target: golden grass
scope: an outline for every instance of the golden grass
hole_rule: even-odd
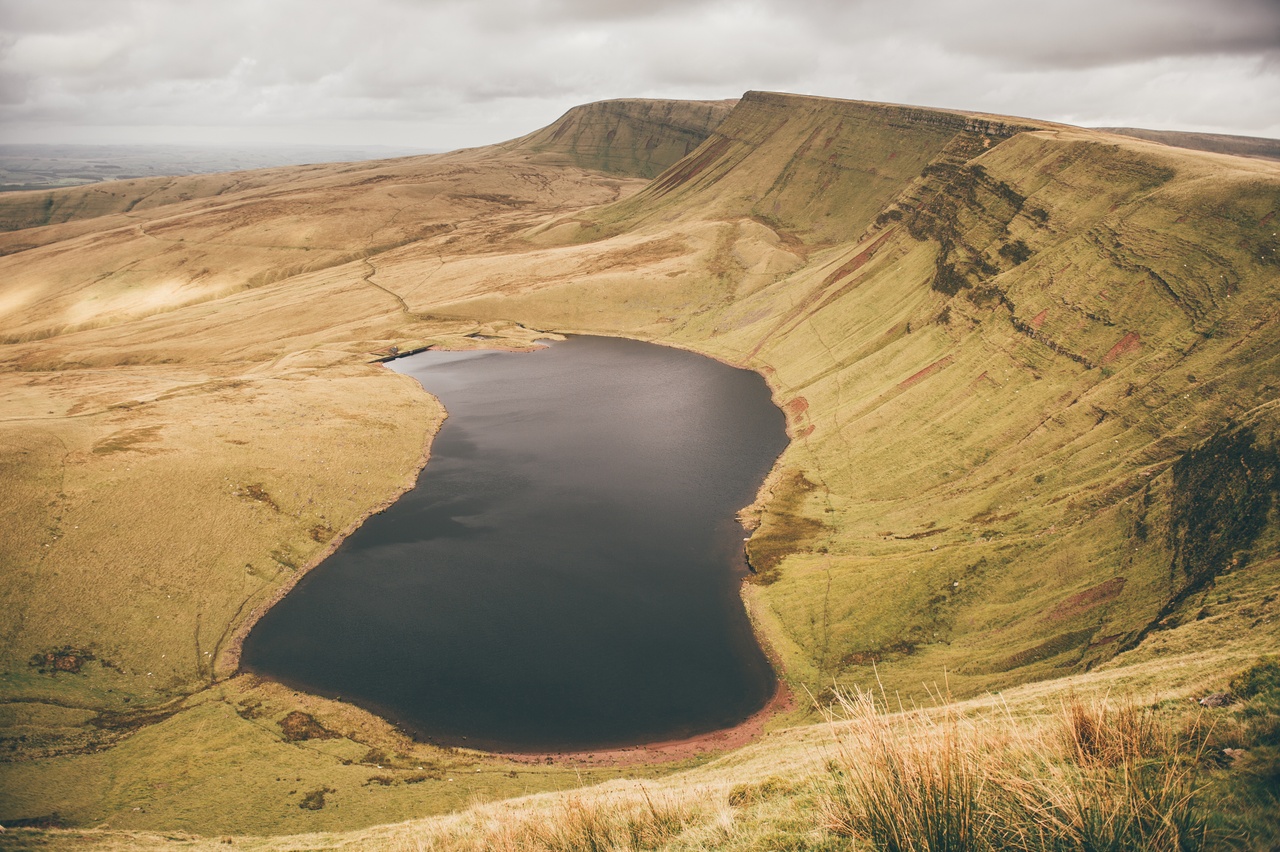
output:
[[[1205,736],[1232,718],[1234,710],[1199,711],[1185,702],[1147,701],[1109,691],[1106,678],[1085,678],[1066,688],[1028,688],[971,701],[890,713],[883,695],[841,696],[828,710],[831,721],[789,731],[704,767],[649,781],[614,781],[596,787],[459,808],[456,813],[357,830],[272,837],[234,836],[236,847],[267,850],[363,848],[395,850],[786,849],[803,850],[876,849],[1059,849],[1212,848],[1234,833],[1231,826],[1206,824],[1224,789],[1240,781],[1206,757]],[[0,843],[47,840],[69,848],[158,848],[174,841],[156,833],[112,831],[34,833],[18,830]],[[1080,720],[1087,719],[1091,737],[1110,745],[1084,757],[1075,745]],[[223,845],[216,832],[186,838],[192,849]]]
[[[1207,831],[1203,814],[1196,809],[1193,768],[1200,744],[1176,742],[1150,709],[1101,697],[1066,696],[1057,723],[1031,726],[962,718],[948,705],[933,713],[917,711],[891,719],[868,692],[839,697],[837,730],[838,756],[830,766],[831,780],[819,803],[828,829],[841,836],[858,837],[887,852],[959,849],[1198,849],[1206,845]]]
[[[441,412],[409,383],[367,363],[395,346],[473,345],[472,333],[526,345],[541,329],[620,334],[692,349],[765,374],[794,438],[749,515],[757,529],[750,548],[769,569],[744,593],[754,621],[797,689],[865,688],[876,665],[889,693],[918,694],[944,670],[958,698],[1026,684],[1027,703],[1058,714],[1059,677],[1174,695],[1277,647],[1277,525],[1241,539],[1213,581],[1191,588],[1176,562],[1175,463],[1231,420],[1248,425],[1258,454],[1275,453],[1275,375],[1280,372],[1274,239],[1280,172],[1274,164],[1195,154],[1048,125],[1015,135],[922,111],[778,96],[751,96],[692,158],[651,184],[565,165],[604,130],[598,116],[571,133],[575,147],[557,150],[550,140],[384,163],[306,168],[164,187],[115,187],[140,199],[133,209],[72,195],[54,223],[0,236],[0,338],[0,465],[6,534],[0,544],[1,713],[11,760],[0,767],[0,819],[58,814],[69,824],[268,835],[351,829],[666,769],[528,768],[418,746],[363,712],[229,675],[236,632],[335,538],[407,484]],[[816,823],[796,822],[794,776],[811,774],[815,729],[801,729],[647,791],[673,795],[701,778],[722,791],[785,777],[749,811],[759,823],[725,834],[722,807],[687,798],[692,820],[663,844],[822,846]],[[300,711],[339,737],[288,743],[279,722]],[[973,279],[953,297],[930,286],[946,264]],[[27,665],[54,652],[85,658],[79,673]],[[303,795],[326,788],[325,809],[299,808]],[[642,154],[601,148],[602,154],[640,168]],[[373,751],[391,758],[382,770],[361,760]],[[421,764],[447,773],[411,783]],[[910,217],[919,208],[938,213],[928,227]]]

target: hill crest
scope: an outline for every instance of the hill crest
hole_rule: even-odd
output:
[[[468,801],[577,786],[622,774],[600,764],[533,766],[416,744],[369,713],[235,674],[234,641],[257,614],[415,476],[443,411],[373,360],[422,347],[526,346],[548,332],[615,334],[688,348],[762,373],[787,416],[792,441],[746,517],[755,576],[742,596],[797,692],[880,683],[907,696],[944,677],[957,697],[1033,683],[1125,683],[1138,666],[1153,693],[1181,700],[1280,646],[1280,521],[1277,511],[1280,165],[1193,152],[1061,125],[943,110],[753,92],[732,107],[624,101],[582,107],[534,134],[487,148],[393,161],[284,170],[132,190],[104,185],[104,200],[61,194],[41,225],[0,234],[0,448],[6,533],[0,540],[0,679],[11,724],[27,732],[0,772],[0,821],[60,812],[69,824],[248,833],[303,832],[408,818]],[[770,723],[779,728],[817,719],[807,705]],[[704,774],[728,786],[733,758]],[[654,179],[628,177],[671,161]]]

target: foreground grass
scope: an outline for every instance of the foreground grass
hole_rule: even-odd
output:
[[[1052,688],[1018,690],[1005,696],[901,711],[885,693],[843,693],[829,709],[829,722],[790,732],[716,763],[669,779],[612,782],[599,787],[465,808],[454,814],[341,834],[314,834],[269,838],[89,831],[72,832],[11,830],[0,836],[0,848],[239,848],[278,850],[357,848],[449,852],[468,850],[739,850],[770,849],[822,852],[846,849],[901,850],[1134,850],[1267,849],[1280,839],[1276,805],[1280,711],[1280,662],[1263,656],[1239,669],[1229,681],[1236,699],[1231,706],[1206,708],[1183,699],[1143,700],[1111,690],[1112,678],[1088,677]]]
[[[563,165],[519,146],[381,164],[296,170],[237,186],[193,184],[170,200],[0,235],[4,356],[0,378],[0,503],[9,526],[0,541],[0,817],[130,830],[300,836],[279,848],[414,843],[413,832],[483,832],[466,819],[538,820],[547,808],[566,824],[608,792],[609,844],[631,843],[631,821],[673,812],[645,845],[803,848],[847,844],[819,805],[829,730],[781,719],[761,746],[701,766],[643,767],[643,791],[602,766],[526,766],[419,746],[368,713],[233,675],[236,632],[348,529],[407,484],[441,411],[415,389],[368,362],[396,347],[527,343],[542,329],[620,334],[692,349],[765,374],[794,439],[748,515],[757,583],[744,590],[752,616],[798,695],[809,689],[823,706],[881,678],[889,695],[918,696],[943,670],[957,699],[1023,686],[1027,716],[1058,717],[1064,684],[1180,701],[1277,648],[1280,323],[1274,221],[1280,207],[1280,172],[1273,164],[1186,153],[1049,125],[1009,128],[950,114],[803,98],[753,96],[693,159],[653,184]],[[1253,766],[1269,715],[1220,725]],[[1058,752],[1041,759],[1011,745],[1043,777],[1087,771]],[[500,806],[482,803],[603,783],[617,787]],[[1262,813],[1252,791],[1210,810]],[[458,816],[383,831],[370,826],[449,812]]]
[[[1204,814],[1197,808],[1194,766],[1203,746],[1203,735],[1195,729],[1184,740],[1155,719],[1153,709],[1113,703],[1105,697],[1065,698],[1058,723],[1029,729],[976,723],[945,710],[941,721],[920,712],[907,715],[896,725],[886,719],[872,694],[860,693],[838,702],[844,724],[830,785],[821,802],[827,828],[840,836],[865,838],[876,848],[898,852],[956,849],[986,850],[1115,849],[1161,848],[1191,850],[1204,848],[1209,837]]]

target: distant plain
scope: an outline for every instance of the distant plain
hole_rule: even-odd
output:
[[[0,192],[58,188],[105,181],[158,176],[179,176],[318,163],[363,161],[434,153],[429,149],[383,146],[282,145],[257,147],[135,144],[128,145],[86,144],[9,144],[0,144]]]

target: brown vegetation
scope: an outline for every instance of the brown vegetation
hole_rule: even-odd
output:
[[[1280,209],[1280,171],[1270,162],[1191,152],[1042,122],[754,92],[735,105],[616,102],[573,111],[551,128],[499,146],[436,156],[105,187],[0,198],[0,358],[0,512],[0,706],[4,727],[0,821],[58,815],[65,824],[269,834],[369,826],[617,777],[616,767],[527,765],[420,745],[364,711],[235,674],[237,636],[353,528],[412,482],[443,411],[379,359],[433,345],[522,347],[552,331],[620,334],[685,347],[762,372],[787,412],[793,441],[745,517],[754,579],[742,590],[753,620],[797,694],[852,689],[877,677],[905,695],[945,673],[959,698],[1067,677],[1145,683],[1153,694],[1182,698],[1280,646],[1275,377],[1280,371],[1274,214]],[[767,846],[819,828],[775,815],[813,812],[782,766],[797,766],[814,735],[805,705],[767,723],[751,773],[729,760],[705,771],[724,795],[685,795],[666,843],[751,848],[724,827],[726,809],[776,827],[750,836]],[[1076,804],[1034,785],[1045,811],[1016,831],[1068,846],[1082,824],[1137,825],[1143,842],[1171,842],[1165,829],[1121,817],[1150,806],[1181,808],[1182,782],[1162,769],[1133,785],[1060,749],[1043,760],[1037,777],[1089,778],[1106,797]],[[1229,748],[1266,752],[1268,712],[1253,698]],[[644,813],[643,796],[630,789],[609,831]],[[285,740],[303,715],[332,736]],[[300,796],[319,789],[324,809],[299,808]],[[373,750],[388,758],[381,770],[360,761]],[[578,819],[550,799],[564,826]]]

